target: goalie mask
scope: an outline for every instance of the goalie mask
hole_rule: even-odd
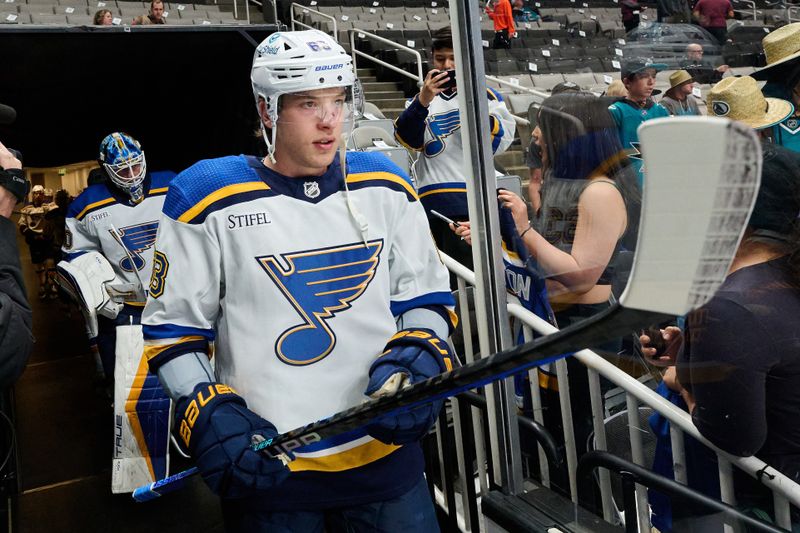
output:
[[[337,42],[328,35],[318,30],[302,31],[273,33],[256,48],[251,73],[251,80],[257,107],[260,99],[265,101],[267,115],[272,124],[271,132],[267,132],[262,119],[261,124],[262,133],[268,149],[268,156],[274,163],[276,133],[279,126],[286,127],[290,125],[280,119],[281,97],[288,94],[305,94],[319,89],[344,88],[343,100],[309,109],[310,116],[317,116],[321,120],[328,120],[342,124],[345,137],[352,128],[353,121],[362,114],[363,106],[362,90],[353,70],[352,59]]]
[[[143,198],[143,189],[142,184],[146,174],[146,163],[144,154],[139,143],[126,133],[116,132],[105,137],[100,146],[99,161],[105,169],[108,176],[112,183],[129,195],[134,203],[140,202]]]

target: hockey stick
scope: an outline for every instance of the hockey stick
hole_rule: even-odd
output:
[[[365,426],[373,420],[472,389],[568,355],[578,350],[620,337],[646,325],[684,314],[709,300],[726,275],[754,204],[761,173],[761,149],[755,134],[747,127],[724,119],[692,117],[651,120],[639,128],[648,170],[636,254],[627,288],[616,304],[584,321],[526,344],[495,354],[406,388],[391,396],[369,401],[328,418],[288,432],[253,446],[271,457]],[[147,501],[172,490],[197,469],[191,469],[134,491],[136,501]]]

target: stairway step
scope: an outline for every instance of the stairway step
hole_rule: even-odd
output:
[[[364,92],[368,100],[379,100],[404,99],[404,93],[398,90],[392,91],[373,91],[365,90]]]
[[[371,68],[357,68],[357,75],[360,79],[361,76],[374,76],[375,74],[375,69]]]
[[[401,91],[396,82],[380,82],[376,81],[364,82],[364,78],[360,77],[358,78],[362,80],[362,82],[365,92],[393,91]]]

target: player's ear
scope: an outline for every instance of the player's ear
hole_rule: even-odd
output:
[[[268,115],[266,102],[263,98],[259,98],[257,105],[260,117],[266,128],[271,129],[273,125],[271,120]]]

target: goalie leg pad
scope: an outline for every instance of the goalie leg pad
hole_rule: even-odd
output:
[[[114,421],[115,428],[112,476],[112,492],[117,493],[131,492],[137,487],[168,476],[169,462],[170,400],[162,388],[156,375],[149,372],[147,362],[143,355],[143,339],[140,325],[117,326],[116,347]]]

